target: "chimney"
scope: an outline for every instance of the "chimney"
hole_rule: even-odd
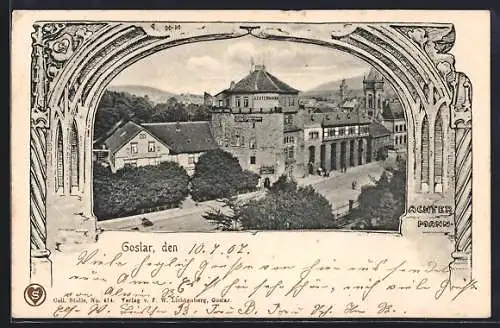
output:
[[[235,85],[235,82],[233,81],[231,81],[230,85],[230,89],[233,89]]]
[[[259,70],[263,71],[265,70],[265,66],[263,65],[255,65],[255,70]]]

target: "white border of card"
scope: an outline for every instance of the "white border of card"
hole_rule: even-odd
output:
[[[490,316],[490,28],[488,11],[59,11],[14,11],[12,17],[12,131],[12,317],[65,319],[86,318],[267,318],[310,319],[321,318],[485,318]],[[96,219],[93,179],[95,160],[94,117],[109,83],[128,67],[159,54],[186,49],[182,56],[189,56],[192,46],[203,50],[204,45],[253,39],[278,49],[286,43],[332,52],[332,62],[339,53],[349,54],[370,65],[394,91],[403,111],[405,125],[406,169],[405,204],[396,230],[304,229],[258,229],[225,229],[234,231],[153,231],[143,223],[130,230],[141,216],[107,222]],[[263,125],[276,119],[283,123],[266,125],[270,135],[287,132],[283,117],[306,117],[294,140],[298,143],[292,154],[300,157],[293,168],[313,179],[336,179],[332,158],[327,159],[330,177],[316,177],[316,160],[325,160],[318,143],[318,156],[300,167],[301,157],[308,158],[308,134],[303,132],[317,125],[321,137],[338,138],[336,133],[324,134],[328,113],[318,123],[311,112],[290,103],[261,114],[232,106],[213,107],[211,129],[218,146],[235,149],[234,143],[226,147],[213,126],[216,117],[220,127]],[[256,91],[272,94],[294,90],[271,73],[274,68],[251,62],[249,81],[254,77]],[[220,93],[229,101],[240,89],[226,82],[229,88]],[[287,171],[289,161],[274,158],[273,169]],[[272,192],[266,185],[257,191],[265,200]],[[137,131],[154,131],[146,125],[131,123]],[[365,164],[362,143],[359,150],[359,163]],[[275,218],[255,210],[255,218]],[[176,147],[157,137],[173,153]],[[177,122],[177,133],[187,125]],[[297,207],[293,202],[281,212]],[[208,96],[211,102],[222,95]],[[326,171],[321,163],[317,172]]]

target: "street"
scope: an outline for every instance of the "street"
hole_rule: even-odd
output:
[[[216,225],[203,218],[202,215],[211,209],[222,208],[222,203],[214,200],[196,204],[189,198],[183,202],[182,208],[178,208],[121,218],[98,222],[98,227],[104,230],[128,230],[151,231],[174,232],[207,232],[216,230]],[[378,179],[384,170],[384,168],[392,164],[389,162],[374,162],[367,164],[347,169],[346,173],[341,173],[336,171],[332,171],[329,177],[314,176],[310,176],[297,180],[299,185],[311,185],[331,203],[334,209],[348,206],[349,200],[356,200],[361,190],[361,186],[372,183],[374,179]],[[264,191],[256,191],[258,192],[240,195],[238,199],[249,199],[258,195],[262,195]],[[146,218],[153,224],[149,226],[142,225],[142,218]],[[358,185],[355,191],[352,188],[352,183],[355,179]]]

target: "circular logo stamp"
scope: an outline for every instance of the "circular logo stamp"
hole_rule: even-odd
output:
[[[24,295],[25,301],[31,306],[38,306],[44,303],[44,302],[46,298],[46,292],[43,286],[40,285],[35,283],[32,283],[25,288]]]

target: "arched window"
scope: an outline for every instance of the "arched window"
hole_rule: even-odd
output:
[[[370,94],[368,96],[368,108],[373,108],[373,96],[374,95]]]
[[[422,192],[427,192],[429,184],[429,125],[428,121],[427,116],[425,116],[422,124],[421,139],[421,176]]]
[[[72,190],[74,188],[78,188],[79,184],[79,148],[78,133],[75,121],[73,123],[71,128],[70,137],[70,178]]]
[[[62,129],[60,120],[57,125],[56,134],[56,191],[60,190],[62,191],[64,187],[64,163],[63,142]]]
[[[443,137],[444,139],[443,133],[443,129],[442,118],[439,112],[435,122],[434,137],[434,185],[435,183],[434,190],[436,192],[442,192],[443,167]]]

